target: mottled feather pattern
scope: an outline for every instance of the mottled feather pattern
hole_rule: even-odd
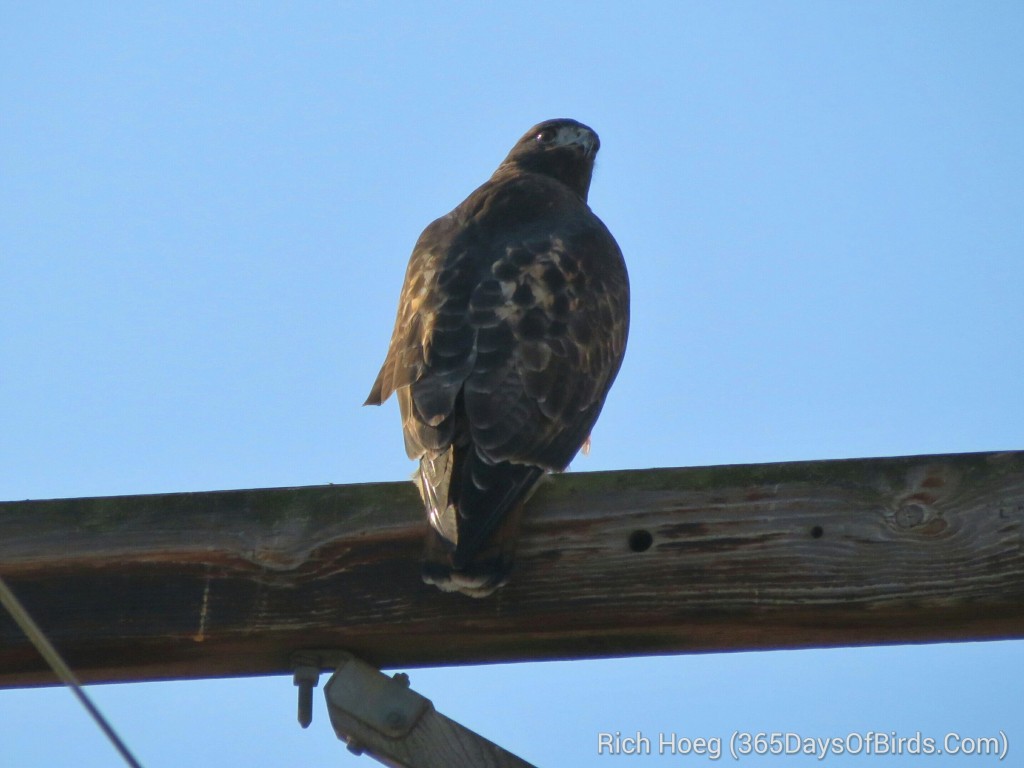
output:
[[[628,279],[620,251],[610,233],[585,203],[598,141],[593,131],[570,119],[543,122],[525,135],[490,179],[451,213],[428,226],[415,246],[406,274],[389,352],[367,401],[378,404],[397,391],[408,455],[421,462],[417,480],[437,540],[428,547],[423,577],[439,586],[479,596],[494,590],[508,575],[520,509],[546,471],[563,471],[588,437],[624,355],[628,326]]]

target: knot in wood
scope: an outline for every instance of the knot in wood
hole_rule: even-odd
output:
[[[904,528],[912,528],[921,525],[927,517],[927,510],[923,505],[916,503],[910,503],[900,507],[896,512],[895,518],[898,525]]]
[[[898,527],[910,530],[916,528],[915,532],[929,535],[939,533],[947,527],[945,522],[933,507],[915,500],[905,502],[895,511],[894,520]]]

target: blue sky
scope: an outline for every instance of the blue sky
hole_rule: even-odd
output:
[[[360,408],[385,352],[406,260],[419,231],[484,181],[521,133],[541,119],[568,115],[593,126],[603,138],[590,203],[619,240],[630,268],[634,316],[627,359],[578,471],[1013,449],[1022,448],[1024,300],[1024,7],[1015,2],[680,3],[342,4],[0,4],[0,499],[21,499],[393,480],[409,476],[395,406]],[[412,671],[413,684],[444,712],[540,765],[701,765],[707,757],[597,755],[599,732],[724,736],[746,728],[827,737],[860,731],[1007,733],[1013,750],[1024,748],[1019,682],[1024,642],[662,658]],[[336,744],[320,705],[311,731],[297,729],[290,678],[97,687],[93,691],[145,765],[371,764]],[[64,690],[0,691],[0,766],[109,766],[118,759]],[[919,765],[924,757],[828,757],[825,765]],[[992,758],[928,757],[928,765],[991,765]],[[782,765],[771,756],[745,764]]]

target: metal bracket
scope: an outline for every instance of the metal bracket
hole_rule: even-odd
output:
[[[337,669],[323,689],[333,724],[337,710],[390,738],[403,738],[432,705],[430,700],[410,689],[408,675],[399,672],[390,678],[372,666],[345,651],[335,650],[311,650],[295,654],[292,659],[293,681],[298,688],[298,721],[304,729],[312,722],[313,690],[318,684],[322,668],[334,665]]]
[[[351,751],[362,752],[359,744],[353,742],[350,718],[390,739],[402,739],[414,728],[424,713],[434,708],[430,700],[410,689],[408,676],[402,673],[389,677],[357,658],[349,656],[340,665],[324,688],[331,723],[338,736],[347,742]]]
[[[317,684],[321,669],[333,665],[337,669],[323,688],[332,727],[338,737],[355,754],[366,754],[387,765],[399,768],[535,768],[528,763],[468,729],[436,712],[430,700],[410,689],[408,676],[400,673],[390,677],[347,652],[335,650],[309,650],[293,656],[294,682],[299,688],[299,722],[306,728],[312,718],[312,690]]]

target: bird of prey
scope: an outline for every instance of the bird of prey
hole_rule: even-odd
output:
[[[599,138],[592,129],[572,119],[553,119],[532,127],[515,145],[488,181],[448,214],[432,222],[420,236],[409,260],[389,351],[365,404],[379,405],[397,391],[407,454],[420,463],[415,477],[430,524],[422,579],[443,589],[482,598],[507,581],[524,502],[547,472],[564,470],[588,438],[623,359],[629,323],[629,282],[621,251],[603,222],[588,208],[587,199]]]

